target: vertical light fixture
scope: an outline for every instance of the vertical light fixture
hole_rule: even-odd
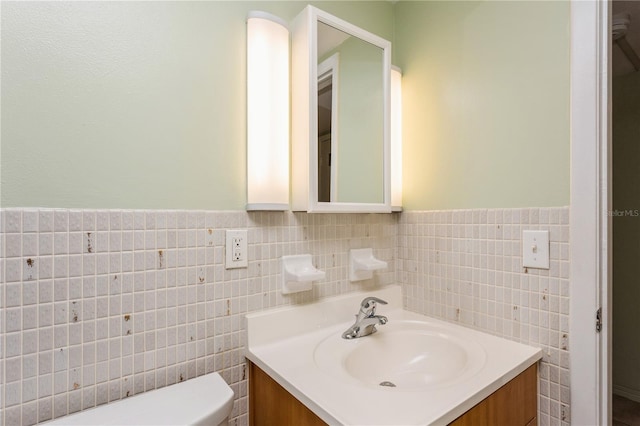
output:
[[[264,12],[250,11],[247,20],[247,205],[246,210],[269,210],[282,211],[289,210],[289,32],[285,22],[279,18]]]
[[[399,67],[392,66],[391,73],[391,118],[390,122],[391,132],[391,199],[392,211],[402,211],[402,73]]]

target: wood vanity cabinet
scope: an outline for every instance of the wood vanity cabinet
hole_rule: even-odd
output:
[[[249,361],[249,426],[318,426],[327,424],[322,420],[262,370],[254,364]]]
[[[456,426],[537,426],[537,364],[535,364],[493,393],[450,424]],[[327,425],[323,421],[263,371],[253,363],[249,362],[249,425],[254,426],[306,426]]]
[[[513,425],[532,426],[537,425],[537,363],[536,363],[497,390],[450,424],[454,426],[475,426],[482,425],[509,426]]]

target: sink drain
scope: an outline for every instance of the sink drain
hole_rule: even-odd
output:
[[[393,383],[389,381],[384,381],[379,384],[380,386],[391,387],[395,387],[397,386]]]

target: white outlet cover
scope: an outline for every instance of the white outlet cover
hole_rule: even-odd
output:
[[[549,254],[550,250],[549,241],[549,231],[535,231],[523,230],[522,248],[523,267],[539,269],[549,269]]]
[[[225,265],[226,269],[243,268],[248,267],[248,250],[247,237],[248,233],[247,230],[226,230],[225,255],[226,260]]]

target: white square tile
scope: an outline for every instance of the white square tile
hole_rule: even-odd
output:
[[[5,360],[6,375],[5,377],[6,383],[10,383],[22,380],[21,357],[15,357]]]
[[[110,216],[108,211],[100,210],[96,212],[96,230],[99,231],[108,231],[110,226]]]
[[[37,397],[37,378],[33,377],[28,379],[24,379],[22,382],[22,402],[23,404],[27,402],[35,400]],[[23,417],[24,415],[24,406],[23,408]]]
[[[109,233],[109,251],[112,252],[118,252],[118,253],[122,251],[122,234],[117,231],[113,231]]]
[[[167,229],[168,217],[168,211],[159,210],[155,212],[156,216],[156,229],[158,230],[162,230]]]
[[[4,211],[3,217],[4,225],[4,232],[9,233],[17,233],[21,232],[22,228],[22,211],[18,210],[9,209]]]
[[[46,351],[53,349],[54,345],[54,331],[53,327],[46,326],[48,327],[40,327],[38,330],[38,349],[41,355]],[[49,319],[48,322],[51,323],[51,319]]]
[[[12,234],[5,234],[5,255],[8,257],[18,257],[22,256],[22,234],[16,233]]]
[[[68,214],[69,226],[69,231],[73,232],[74,231],[83,231],[83,212],[80,210],[70,210]]]
[[[69,211],[67,210],[58,209],[54,211],[54,226],[53,228],[54,232],[69,232]]]
[[[22,256],[38,256],[38,242],[39,238],[37,233],[22,233]]]
[[[5,384],[4,393],[4,406],[9,407],[20,404],[22,397],[22,384],[21,380],[16,382],[10,383]]]
[[[186,229],[187,227],[187,213],[184,211],[176,211],[176,229]]]
[[[22,232],[26,233],[37,232],[39,228],[38,225],[38,219],[39,213],[37,209],[25,209],[22,213]]]
[[[43,374],[38,377],[38,398],[42,399],[51,396],[53,393],[53,374]],[[41,420],[45,420],[42,417]],[[41,403],[43,401],[38,401]]]
[[[6,346],[5,347],[5,357],[8,358],[21,355],[22,339],[22,335],[19,331],[14,333],[7,333],[5,339]]]
[[[6,284],[6,288],[5,307],[17,307],[21,306],[22,302],[22,285],[18,282],[19,283]]]
[[[96,212],[91,210],[84,210],[82,211],[83,219],[83,231],[88,232],[95,232],[96,230]]]
[[[169,229],[175,229],[177,226],[177,213],[175,210],[171,210],[166,212],[166,228]]]
[[[58,325],[54,327],[54,348],[59,349],[64,347],[68,345],[68,327],[65,325]]]
[[[67,394],[59,395],[54,396],[54,418],[55,418],[67,415],[68,413]],[[55,384],[54,387],[55,389]]]
[[[11,258],[5,260],[5,279],[7,283],[20,281],[22,278],[22,258]]]
[[[153,230],[156,229],[156,212],[154,211],[146,211],[145,214],[145,229],[149,230]]]
[[[33,353],[37,352],[38,346],[38,335],[37,330],[30,330],[26,331],[23,331],[22,336],[22,354],[24,355]]]
[[[80,411],[82,408],[82,394],[81,390],[75,390],[71,392],[69,392],[69,414]]]
[[[84,235],[80,232],[72,232],[68,234],[68,254],[79,254],[83,253],[84,243]]]
[[[122,229],[125,230],[132,230],[135,228],[134,223],[134,212],[132,211],[123,211],[122,214]]]
[[[52,419],[53,411],[52,402],[53,404],[53,399],[49,397],[44,399],[44,397],[38,400],[38,422],[42,422],[47,421]],[[51,394],[47,395],[48,396]]]
[[[40,256],[45,255],[49,255],[53,254],[54,242],[53,233],[41,233],[38,235],[39,241],[39,250],[38,252]]]
[[[54,219],[53,210],[47,209],[41,209],[39,212],[39,220],[38,218],[39,226],[39,232],[50,232],[54,231]]]
[[[68,391],[68,384],[69,383],[67,370],[63,370],[53,374],[53,392],[55,395],[59,395]],[[67,397],[66,393],[64,396]]]
[[[125,231],[121,233],[121,247],[122,251],[132,251],[134,247],[134,235],[133,231]]]
[[[95,273],[100,275],[103,274],[107,274],[109,271],[109,262],[110,258],[108,253],[100,253],[95,255],[95,264],[96,270],[95,268]]]
[[[72,255],[68,257],[68,273],[69,277],[81,277],[83,272],[83,255]]]
[[[147,230],[149,231],[145,231],[144,236],[145,241],[144,246],[147,250],[154,250],[156,247],[156,231],[154,230]]]
[[[5,329],[8,333],[22,330],[22,313],[20,308],[9,308],[5,310]],[[9,345],[7,341],[7,348]]]
[[[83,298],[82,297],[82,277],[73,277],[69,279],[69,300],[79,299]],[[79,265],[82,267],[82,264]],[[72,263],[74,262],[69,262]]]
[[[118,230],[122,229],[122,212],[118,210],[111,210],[108,212],[109,216],[109,229],[112,230]]]
[[[105,253],[109,251],[109,233],[100,231],[93,236],[95,237],[93,242],[94,246],[94,252],[99,253]]]
[[[144,231],[135,230],[133,234],[133,249],[136,250],[144,250],[145,246],[145,235]]]
[[[137,210],[135,211],[134,212],[134,222],[133,229],[140,230],[144,230],[145,228],[145,212],[143,211]]]
[[[37,328],[38,324],[38,307],[34,305],[30,306],[26,306],[22,308],[22,329],[24,330]]]

